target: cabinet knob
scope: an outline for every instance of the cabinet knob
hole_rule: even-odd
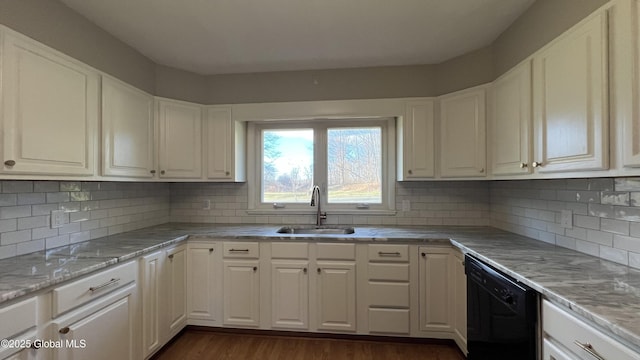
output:
[[[485,169],[484,168],[480,168],[479,171],[480,173],[484,173]]]
[[[426,257],[426,253],[424,252],[422,252],[421,255],[422,257]]]
[[[226,176],[229,176],[230,174],[229,170],[228,172],[227,170],[225,173]]]
[[[41,347],[39,342],[38,341],[34,341],[33,343],[32,341],[30,348],[34,350],[37,350]]]
[[[209,248],[209,252],[212,253],[214,250],[214,248]]]
[[[408,174],[412,174],[413,173],[411,169],[409,171],[408,169]]]
[[[308,268],[303,268],[303,273],[306,274],[308,270],[306,269]]]
[[[160,174],[161,172],[161,175],[164,175],[165,174],[165,170],[161,170]]]
[[[3,163],[7,166],[13,166],[17,163],[13,160],[7,160]]]
[[[68,327],[64,327],[59,330],[59,333],[64,334],[66,334],[70,332],[70,328]]]
[[[155,174],[156,172],[156,170],[150,170],[151,175],[152,174]]]
[[[317,271],[318,274],[321,274],[321,268],[318,268]]]
[[[168,258],[172,260],[174,258],[174,254],[170,254],[169,256],[168,254]]]
[[[258,267],[257,269],[257,266],[254,266],[253,269],[254,272],[257,271]]]
[[[540,167],[544,164],[541,162],[535,162],[535,160],[532,164],[532,166],[535,168]]]
[[[523,168],[527,168],[528,166],[528,164],[526,163],[522,163],[518,166],[523,169]]]

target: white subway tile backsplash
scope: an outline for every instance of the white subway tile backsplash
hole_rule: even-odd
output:
[[[0,245],[8,245],[15,244],[20,242],[31,241],[31,230],[18,230],[20,231],[7,232],[0,234]]]
[[[45,204],[46,200],[45,193],[22,193],[17,195],[17,205],[26,205],[41,204]]]
[[[2,181],[2,193],[24,193],[33,192],[33,181]]]
[[[26,205],[22,206],[12,206],[0,207],[0,219],[9,219],[25,217],[31,216],[31,206]]]
[[[640,253],[629,252],[629,266],[639,269],[640,269]]]
[[[27,241],[16,244],[17,248],[17,255],[21,255],[30,253],[43,250],[45,249],[45,240],[43,239],[35,239],[37,240]]]
[[[601,245],[599,254],[601,258],[618,263],[625,265],[628,265],[628,251],[617,249],[610,247]]]
[[[596,230],[587,230],[587,240],[593,243],[594,243],[607,246],[613,246],[613,234]]]
[[[12,206],[17,205],[17,195],[15,194],[0,194],[0,206]]]
[[[31,217],[21,218],[17,219],[17,226],[18,230],[29,229],[37,228],[42,227],[49,225],[49,216],[33,216]]]
[[[609,219],[601,219],[601,230],[604,231],[624,235],[629,235],[630,231],[630,223],[626,221]]]
[[[8,219],[6,220],[0,220],[0,233],[8,232],[17,230],[17,220],[15,219]]]
[[[640,238],[637,238],[619,235],[615,235],[613,241],[613,247],[620,249],[640,253]]]

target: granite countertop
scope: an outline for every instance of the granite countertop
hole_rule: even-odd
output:
[[[414,243],[428,245],[446,245],[451,244],[499,269],[535,289],[549,299],[569,307],[578,314],[608,331],[640,352],[640,271],[625,266],[493,228],[485,227],[356,227],[356,233],[348,235],[284,235],[275,233],[279,225],[226,225],[170,223],[40,252],[34,253],[0,261],[0,303],[5,302],[67,280],[134,258],[157,249],[183,241],[189,237],[196,240],[224,239],[249,240],[307,241],[338,242],[350,241],[367,243],[394,242]]]

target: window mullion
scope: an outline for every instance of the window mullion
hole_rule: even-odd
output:
[[[328,184],[327,177],[327,126],[325,125],[319,124],[314,127],[315,141],[314,152],[315,150],[314,159],[314,184],[320,186],[322,192],[321,201],[323,206],[327,206],[327,196],[328,192],[327,188]]]

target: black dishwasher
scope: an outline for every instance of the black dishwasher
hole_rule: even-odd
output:
[[[513,279],[473,257],[466,254],[465,259],[465,272],[467,276],[467,343],[469,360],[500,360],[504,359],[535,360],[537,350],[537,320],[538,298],[536,291]]]

